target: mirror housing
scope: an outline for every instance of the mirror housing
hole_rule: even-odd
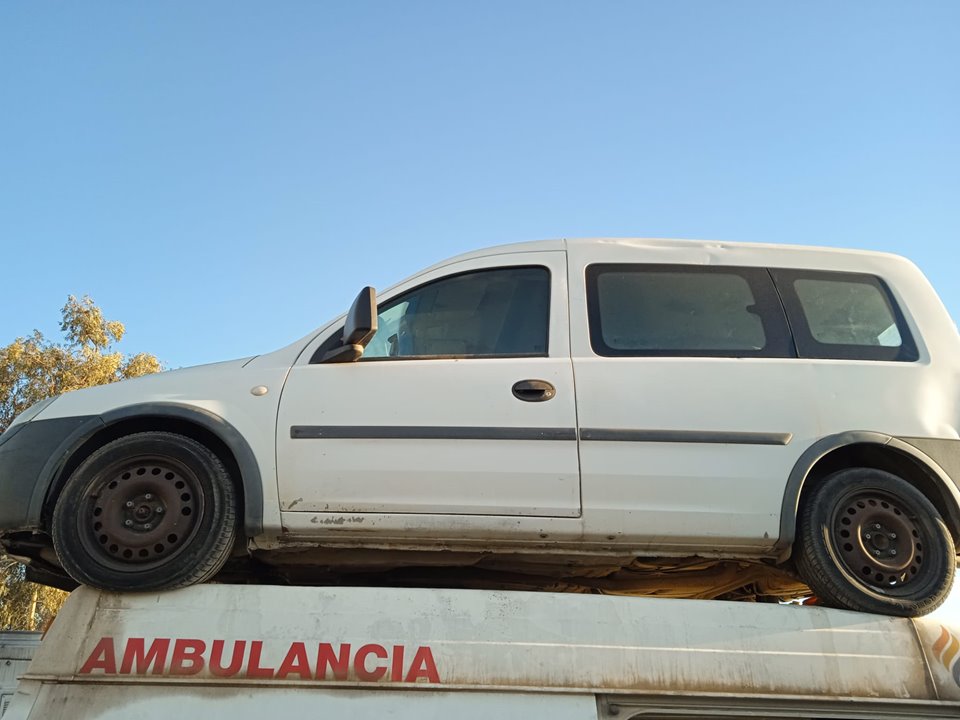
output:
[[[377,331],[377,312],[376,293],[373,287],[367,286],[358,295],[348,311],[345,323],[341,345],[327,352],[319,362],[324,363],[333,363],[354,362],[360,359],[366,346]]]

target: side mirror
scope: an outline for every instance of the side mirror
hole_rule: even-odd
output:
[[[376,293],[373,287],[366,286],[358,295],[351,306],[347,314],[341,345],[327,352],[319,362],[324,363],[356,362],[362,355],[365,347],[377,331],[377,314]]]

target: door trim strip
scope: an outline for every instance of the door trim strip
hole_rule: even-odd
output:
[[[574,441],[578,438],[575,428],[492,427],[407,426],[330,426],[296,425],[290,428],[290,438],[295,439],[436,439],[469,440],[529,440]]]
[[[682,443],[703,444],[735,444],[785,446],[792,440],[792,433],[715,431],[652,430],[617,429],[597,428],[580,428],[580,439],[584,441]]]
[[[492,427],[411,426],[331,426],[295,425],[290,428],[290,439],[432,439],[455,440],[528,440],[571,441],[578,440],[575,428]],[[792,433],[715,431],[649,430],[594,428],[581,428],[578,438],[583,441],[754,445],[785,446],[792,440]]]

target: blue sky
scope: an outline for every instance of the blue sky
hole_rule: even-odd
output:
[[[428,2],[294,2],[32,3],[9,0],[0,5],[0,230],[7,308],[0,316],[0,343],[38,328],[53,335],[66,294],[87,294],[129,329],[123,350],[155,352],[170,368],[252,354],[285,345],[345,309],[363,283],[383,287],[448,255],[492,244],[562,236],[660,236],[874,248],[907,254],[929,275],[955,318],[960,317],[957,252],[960,217],[960,3],[952,2]]]

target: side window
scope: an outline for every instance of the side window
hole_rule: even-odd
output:
[[[550,273],[545,267],[512,267],[469,272],[431,282],[390,301],[379,308],[377,333],[366,348],[362,360],[398,358],[547,356],[550,291]]]
[[[794,357],[785,317],[767,270],[756,268],[614,264],[604,264],[587,267],[588,310],[592,348],[600,356],[657,356]]]
[[[882,280],[874,276],[866,274],[788,270],[772,270],[795,336],[799,356],[810,358],[902,361],[918,360],[918,352],[900,311]]]

